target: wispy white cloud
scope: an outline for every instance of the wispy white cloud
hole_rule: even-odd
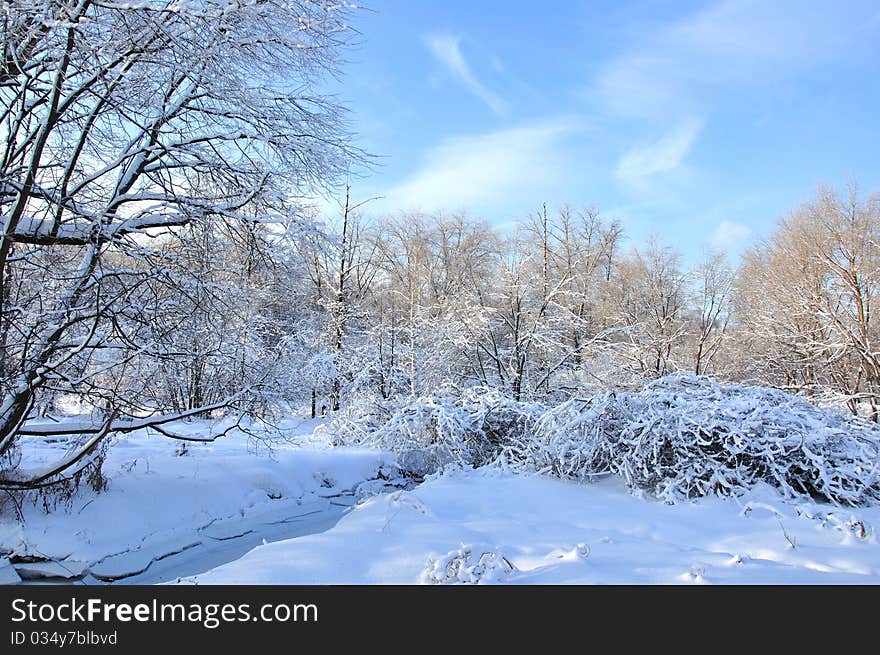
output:
[[[505,100],[485,86],[476,76],[461,51],[461,38],[449,35],[428,35],[424,40],[432,55],[444,65],[451,75],[469,91],[487,105],[496,115],[503,115],[507,113],[508,105]],[[501,66],[501,62],[496,58],[493,62],[493,66],[497,69]]]
[[[720,89],[765,85],[786,79],[852,49],[859,40],[856,36],[871,18],[871,4],[843,8],[835,3],[804,2],[800,0],[721,0],[683,18],[641,35],[636,45],[625,49],[602,65],[589,89],[589,95],[597,99],[605,110],[621,116],[661,120],[687,112],[701,111],[708,98]],[[862,35],[861,42],[867,42],[868,37]]]
[[[388,210],[411,209],[432,210],[466,208],[478,211],[498,211],[504,208],[518,208],[519,212],[533,203],[546,199],[540,196],[558,184],[565,184],[572,169],[566,150],[566,139],[583,128],[577,119],[561,118],[545,122],[484,134],[449,138],[428,151],[420,167],[402,182],[385,192],[383,206]]]
[[[651,143],[638,145],[628,150],[619,160],[615,173],[619,180],[630,183],[637,183],[642,179],[657,174],[671,172],[679,167],[702,129],[704,122],[695,118],[687,118],[671,131]]]
[[[584,96],[619,156],[611,170],[623,196],[621,202],[649,216],[665,210],[669,216],[685,214],[694,197],[707,192],[703,183],[712,170],[687,165],[689,155],[703,134],[703,125],[728,121],[731,104],[736,104],[740,122],[774,121],[784,117],[787,104],[773,102],[774,88],[795,89],[797,81],[824,67],[836,66],[844,60],[876,58],[877,38],[866,26],[876,14],[876,3],[868,0],[833,3],[804,2],[800,0],[709,0],[694,12],[676,9],[677,17],[670,19],[640,18],[620,33],[614,54],[598,63]],[[719,226],[721,217],[702,216],[694,220],[702,221],[704,235],[718,228],[712,239],[720,247],[733,250],[732,243],[745,240],[745,232],[730,223]],[[744,99],[754,98],[754,115],[749,117]],[[706,138],[707,152],[719,145]],[[714,159],[723,160],[725,153],[718,153]]]
[[[708,238],[706,242],[709,247],[715,250],[720,250],[737,252],[753,234],[752,230],[748,227],[742,224],[726,220],[723,220],[717,225]]]

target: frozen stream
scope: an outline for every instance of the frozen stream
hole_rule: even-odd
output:
[[[149,568],[142,573],[118,580],[115,584],[155,584],[173,581],[179,578],[203,572],[223,564],[237,560],[252,549],[265,543],[270,543],[323,532],[333,527],[350,507],[354,499],[341,498],[332,500],[329,507],[297,519],[274,524],[262,524],[246,534],[222,539],[207,538],[197,545],[175,554],[152,562]],[[100,582],[94,579],[90,582]]]
[[[232,433],[218,441],[191,445],[184,454],[172,440],[143,431],[114,442],[102,469],[110,485],[98,495],[86,487],[48,507],[37,495],[0,509],[0,584],[157,584],[198,574],[236,560],[260,545],[323,532],[333,527],[358,499],[392,491],[410,483],[397,477],[398,471],[391,454],[363,448],[329,447],[325,434],[314,434],[317,422],[292,419],[278,423],[286,436],[254,440],[249,433]],[[64,441],[34,439],[29,442],[27,467],[38,468],[65,455]],[[215,429],[202,420],[176,426],[183,434],[203,434]]]
[[[261,545],[325,531],[333,527],[355,502],[354,495],[340,495],[304,505],[285,504],[272,513],[240,520],[222,519],[197,529],[188,537],[152,547],[118,553],[93,563],[84,565],[81,571],[71,567],[69,562],[47,562],[18,563],[14,565],[24,584],[156,584],[174,581],[178,578],[202,573],[215,567],[238,559],[254,548]]]

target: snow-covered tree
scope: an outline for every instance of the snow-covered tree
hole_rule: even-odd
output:
[[[154,325],[145,324],[150,307],[173,313],[188,304],[204,312],[222,311],[211,275],[198,276],[181,263],[184,251],[221,242],[211,236],[236,223],[290,222],[296,216],[290,199],[342,174],[357,155],[349,146],[339,107],[319,90],[323,78],[336,72],[348,32],[348,6],[326,0],[193,0],[125,0],[8,0],[3,3],[2,64],[0,71],[0,283],[0,340],[0,458],[7,463],[0,477],[5,488],[40,485],[85,461],[107,434],[169,419],[164,407],[150,407],[132,385],[107,385],[123,367],[139,367],[162,347]],[[101,416],[72,430],[82,437],[64,460],[35,473],[16,469],[14,453],[26,420],[51,394],[71,394],[89,400],[100,399]],[[171,413],[175,418],[233,403],[244,388],[201,406]],[[201,328],[189,323],[197,340]]]
[[[644,250],[634,249],[620,261],[609,290],[614,308],[612,315],[619,326],[626,329],[628,347],[619,351],[632,369],[640,375],[648,377],[658,377],[678,369],[679,349],[684,342],[688,329],[685,313],[687,308],[689,276],[681,267],[679,252],[652,239]]]
[[[814,393],[828,391],[844,401],[855,414],[862,411],[876,421],[880,410],[880,321],[875,310],[880,294],[880,201],[876,196],[863,199],[853,188],[843,197],[831,190],[821,189],[816,198],[782,221],[776,231],[764,242],[747,253],[740,275],[739,312],[751,336],[749,359],[769,365],[770,381],[786,388]]]
[[[731,299],[734,292],[735,274],[729,264],[725,252],[706,254],[694,272],[694,321],[693,370],[696,375],[704,374],[713,370],[714,361],[722,347],[730,321]]]

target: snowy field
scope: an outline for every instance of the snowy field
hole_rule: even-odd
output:
[[[142,432],[121,441],[111,450],[105,469],[110,478],[109,490],[97,496],[85,489],[69,504],[48,515],[31,504],[23,506],[24,524],[7,512],[0,523],[0,578],[3,582],[158,583],[235,584],[436,583],[440,582],[678,584],[733,583],[831,584],[880,583],[880,554],[874,526],[880,523],[879,507],[849,509],[821,503],[782,499],[770,486],[759,486],[741,498],[711,498],[667,504],[645,495],[632,494],[617,476],[586,484],[488,468],[451,471],[413,487],[400,489],[391,455],[380,451],[329,447],[311,422],[290,422],[283,426],[291,438],[268,449],[261,443],[235,433],[213,444],[192,444],[184,456],[177,453],[180,443]],[[41,447],[48,459],[56,446],[48,442]]]
[[[587,485],[540,477],[475,470],[429,480],[417,488],[367,499],[328,531],[259,547],[238,560],[185,581],[201,584],[258,584],[495,582],[529,584],[706,584],[826,584],[880,583],[880,551],[872,525],[880,518],[877,508],[855,512],[826,505],[783,502],[773,490],[765,487],[740,500],[713,498],[673,505],[631,495],[617,478]]]

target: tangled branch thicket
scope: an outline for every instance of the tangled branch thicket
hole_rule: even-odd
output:
[[[524,472],[535,472],[584,482],[608,474],[620,475],[630,488],[648,490],[667,502],[712,495],[737,495],[764,481],[788,497],[810,497],[843,505],[862,505],[880,501],[880,429],[871,422],[813,406],[802,398],[770,388],[720,384],[707,377],[684,374],[663,377],[636,391],[606,391],[587,398],[576,398],[549,409],[537,404],[517,403],[485,389],[468,389],[452,396],[416,399],[395,409],[387,407],[338,420],[333,427],[338,441],[386,448],[398,454],[401,466],[420,476],[450,464],[477,466],[493,463]]]
[[[481,387],[466,388],[454,395],[416,398],[399,405],[392,401],[359,406],[336,420],[329,427],[336,444],[355,444],[388,450],[396,453],[400,467],[416,476],[423,476],[449,465],[480,466],[493,462],[512,439],[525,439],[545,408],[539,404],[518,402],[506,397],[499,391]]]

